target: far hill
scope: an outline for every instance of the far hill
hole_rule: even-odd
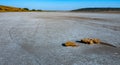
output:
[[[24,9],[23,8],[19,8],[15,7],[7,6],[0,5],[0,12],[19,12],[28,11]]]
[[[120,12],[120,8],[80,8],[82,9],[70,10],[73,12]]]
[[[37,11],[43,11],[41,10],[36,10],[34,9],[30,10],[27,8],[21,8],[9,6],[0,5],[0,12],[29,12],[33,11],[31,12],[35,11],[39,12]]]

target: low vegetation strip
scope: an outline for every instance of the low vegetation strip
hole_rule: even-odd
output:
[[[19,8],[15,7],[7,6],[0,5],[0,12],[28,12],[39,11],[37,12],[41,11],[43,10],[36,10],[34,9],[30,10],[27,8]]]
[[[83,8],[79,9],[71,10],[71,12],[120,12],[120,8]]]

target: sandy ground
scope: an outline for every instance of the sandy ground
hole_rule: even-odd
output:
[[[119,65],[120,63],[120,14],[116,14],[88,13],[82,13],[56,12],[42,12],[38,13],[32,12],[28,12],[18,13],[12,12],[6,13],[8,12],[4,13],[0,13],[0,65]],[[88,45],[80,43],[77,43],[81,45],[78,47],[63,47],[62,44],[63,43],[67,41],[78,41],[83,38],[88,38],[86,37],[95,38],[99,38],[104,42],[106,42],[115,46],[117,46],[117,48],[112,47],[104,45]]]

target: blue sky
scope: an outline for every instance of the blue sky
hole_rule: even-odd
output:
[[[50,10],[69,10],[81,8],[94,7],[120,7],[120,0],[0,0],[0,5],[5,5],[17,7],[26,8],[24,7],[31,9],[35,9]]]

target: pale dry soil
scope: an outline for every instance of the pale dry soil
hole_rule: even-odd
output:
[[[0,65],[120,65],[120,14],[94,13],[81,13],[61,12],[7,12],[4,13],[0,13]],[[80,43],[77,43],[81,45],[78,47],[65,47],[61,45],[67,41],[78,41],[83,38],[98,38],[102,40],[104,42],[106,42],[113,45],[117,47],[117,48],[99,44],[97,45],[88,45]]]

